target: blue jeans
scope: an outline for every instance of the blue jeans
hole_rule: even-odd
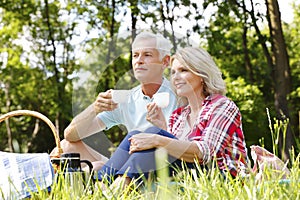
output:
[[[126,135],[126,136],[122,141],[112,156],[102,168],[98,172],[98,180],[105,178],[109,181],[115,176],[120,175],[126,174],[127,177],[134,178],[138,178],[142,173],[147,180],[150,172],[156,172],[155,155],[155,148],[147,150],[136,152],[129,154],[130,142],[127,140],[134,135],[141,133],[141,131],[132,131]],[[172,174],[176,173],[175,168],[181,168],[183,161],[175,158],[171,156],[168,156],[168,160],[170,164],[169,167],[169,173]],[[158,134],[167,137],[177,139],[175,136],[163,130],[156,127],[151,127],[144,131],[144,133]],[[185,161],[184,165],[189,168],[195,168],[194,163],[186,163]]]

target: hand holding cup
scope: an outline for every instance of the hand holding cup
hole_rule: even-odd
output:
[[[129,90],[112,90],[111,93],[112,96],[112,100],[116,103],[123,103],[127,101],[129,97],[131,91]]]
[[[163,108],[167,107],[169,104],[169,93],[167,92],[160,92],[162,93],[157,93],[153,95],[153,102],[155,102],[158,107]]]

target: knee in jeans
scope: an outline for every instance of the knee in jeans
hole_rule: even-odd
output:
[[[150,127],[145,130],[146,133],[158,133],[162,130],[161,129],[155,126],[151,127]]]
[[[130,132],[127,134],[130,136],[137,134],[142,132],[141,131],[135,130]]]

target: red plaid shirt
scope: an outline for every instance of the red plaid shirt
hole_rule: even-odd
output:
[[[201,164],[207,164],[215,158],[219,169],[224,173],[228,171],[235,177],[239,171],[245,172],[247,169],[248,156],[247,158],[247,150],[243,133],[242,128],[241,115],[238,108],[233,101],[229,100],[227,97],[217,94],[208,96],[203,102],[202,107],[195,124],[188,135],[188,140],[196,142],[203,156],[201,160],[199,160]],[[190,112],[190,106],[184,106],[186,107],[181,107],[174,111],[169,120],[169,124],[168,131],[175,135],[175,136],[181,134],[187,121],[187,118]]]

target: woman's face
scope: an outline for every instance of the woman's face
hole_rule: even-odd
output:
[[[172,83],[174,87],[176,90],[177,95],[187,97],[187,98],[191,97],[195,95],[201,95],[203,91],[203,79],[200,77],[191,72],[188,68],[183,65],[176,59],[174,59],[171,65],[171,77]]]

